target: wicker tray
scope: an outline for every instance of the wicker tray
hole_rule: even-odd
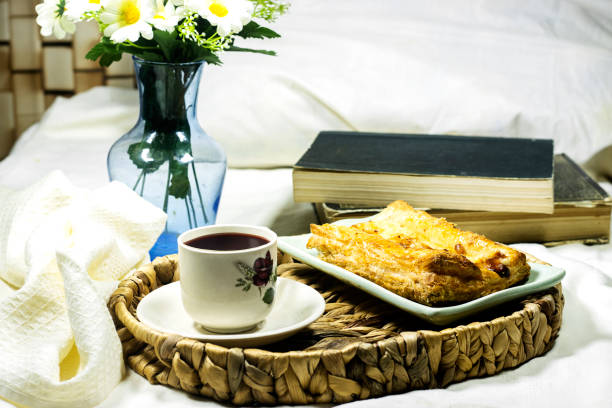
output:
[[[457,326],[440,330],[393,308],[366,294],[305,265],[291,262],[291,258],[279,255],[279,275],[305,283],[320,291],[327,303],[324,315],[306,329],[284,341],[257,349],[228,348],[150,329],[135,318],[136,307],[142,298],[158,287],[178,280],[176,255],[160,258],[136,271],[121,283],[110,299],[109,304],[128,366],[154,384],[163,384],[191,393],[239,405],[258,403],[265,404],[297,404],[345,402],[420,389],[441,387],[470,378],[488,376],[519,365],[548,351],[559,333],[564,302],[560,284],[521,301],[511,302],[478,315],[479,322],[460,322]]]

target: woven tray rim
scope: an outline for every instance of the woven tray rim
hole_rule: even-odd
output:
[[[338,390],[338,383],[335,389],[311,395],[307,393],[290,393],[283,395],[270,391],[269,384],[264,387],[265,393],[258,389],[261,384],[249,383],[244,372],[244,366],[276,378],[277,374],[267,366],[262,367],[249,363],[244,363],[244,358],[256,361],[274,361],[300,358],[305,361],[339,358],[350,361],[365,349],[377,351],[411,345],[427,355],[430,377],[429,381],[412,382],[406,390],[438,387],[462,380],[446,374],[440,378],[438,374],[441,362],[446,356],[442,349],[446,341],[466,332],[478,333],[488,341],[483,347],[486,352],[497,351],[497,344],[490,337],[492,328],[506,325],[506,320],[546,322],[547,327],[534,334],[537,343],[520,358],[509,365],[502,364],[501,368],[493,370],[490,366],[467,378],[491,375],[505,369],[514,367],[548,351],[552,346],[560,328],[563,299],[560,283],[540,297],[541,293],[529,296],[532,301],[526,301],[523,308],[507,316],[501,316],[489,321],[471,323],[437,331],[428,330],[404,331],[396,335],[372,342],[357,342],[332,350],[320,349],[283,352],[264,350],[253,348],[229,348],[152,329],[139,321],[135,315],[135,307],[142,298],[158,287],[178,280],[176,254],[161,258],[157,258],[153,262],[138,269],[121,282],[109,301],[109,307],[123,345],[124,355],[130,367],[153,383],[165,384],[184,391],[240,405],[251,403],[273,404],[280,403],[299,404],[325,402],[344,402],[381,395],[371,391],[365,392],[362,382],[336,375],[343,373],[332,373],[327,365],[328,385],[332,378],[350,389],[348,394]],[[181,352],[190,348],[202,351],[209,364],[209,357],[221,361],[217,367],[227,371],[229,359],[238,354],[243,355],[242,382],[228,390],[225,385],[213,386],[202,371],[203,359],[190,360],[192,352]],[[396,392],[392,378],[384,384],[389,385],[386,394]],[[360,392],[355,395],[356,384],[361,387]],[[520,341],[528,341],[522,332]],[[383,377],[373,374],[381,382]],[[143,359],[148,361],[143,365]]]

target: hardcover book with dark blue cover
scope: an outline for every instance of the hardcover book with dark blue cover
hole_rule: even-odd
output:
[[[326,131],[319,134],[311,146],[296,164],[296,168],[339,171],[423,175],[437,175],[494,178],[552,179],[553,174],[553,141],[549,139],[532,139],[406,134],[386,134],[351,132],[336,132]]]
[[[383,205],[396,199],[403,199],[415,206],[469,210],[508,211],[553,213],[553,141],[548,139],[532,139],[438,135],[392,134],[325,131],[319,134],[311,146],[294,167],[294,198],[298,201]]]

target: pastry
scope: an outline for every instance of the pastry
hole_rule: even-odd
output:
[[[508,287],[526,279],[530,270],[524,254],[509,247],[492,241],[483,236],[470,232],[460,230],[446,220],[433,217],[423,211],[416,210],[403,201],[395,201],[370,221],[349,227],[336,225],[311,225],[312,235],[306,246],[318,249],[320,258],[370,280],[399,295],[427,305],[443,305],[465,302]]]

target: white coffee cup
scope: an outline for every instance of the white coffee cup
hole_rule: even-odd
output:
[[[271,310],[276,294],[277,235],[267,227],[236,225],[215,225],[196,228],[185,232],[178,237],[180,281],[183,307],[192,319],[206,329],[214,332],[225,333],[242,332],[252,329],[265,319]],[[255,236],[267,241],[259,246],[243,249],[226,250],[197,248],[187,243],[201,237],[209,237],[216,234],[234,234]]]

